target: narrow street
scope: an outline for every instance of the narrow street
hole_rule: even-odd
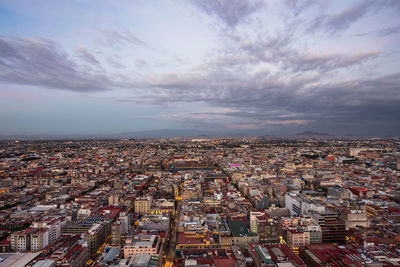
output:
[[[182,201],[178,200],[177,208],[176,211],[174,221],[171,226],[171,236],[169,244],[168,252],[167,253],[167,258],[173,260],[175,256],[175,251],[177,236],[178,225],[180,212],[181,208],[181,202]]]

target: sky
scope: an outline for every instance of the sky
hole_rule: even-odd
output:
[[[187,129],[210,133],[245,133],[249,135],[289,135],[305,131],[313,131],[335,135],[400,136],[400,0],[321,1],[307,0],[100,0],[93,1],[73,0],[64,1],[44,0],[0,0],[0,134],[110,134],[165,129]]]

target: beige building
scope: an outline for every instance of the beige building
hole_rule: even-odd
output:
[[[355,209],[353,210],[349,210],[342,214],[342,218],[345,222],[346,231],[357,226],[367,227],[366,228],[370,227],[370,220],[369,220],[365,209]]]
[[[47,229],[43,228],[42,228],[40,229],[39,229],[30,235],[31,236],[30,239],[31,246],[30,250],[33,252],[41,251],[41,250],[47,246],[49,242],[49,233]]]
[[[16,232],[12,233],[10,239],[10,243],[11,251],[18,252],[24,252],[29,251],[30,247],[30,237],[28,234],[20,232],[14,233]]]
[[[142,254],[155,255],[159,255],[162,250],[162,242],[161,238],[157,235],[144,235],[140,236],[136,236],[132,239],[129,239],[125,241],[124,252],[124,258],[127,259],[133,255]]]
[[[258,221],[257,217],[265,215],[265,213],[264,212],[252,211],[250,213],[250,231],[254,233],[257,233],[258,231],[257,226]]]
[[[150,211],[152,200],[152,198],[150,197],[139,197],[141,198],[136,198],[134,206],[135,208],[135,213],[142,214],[140,215],[148,214]]]
[[[114,193],[108,197],[108,204],[111,205],[118,206],[119,204],[119,198],[118,194]]]
[[[296,251],[299,248],[297,247],[308,245],[310,244],[310,232],[306,231],[299,230],[295,229],[288,229],[287,232],[287,243],[289,246],[290,247]]]
[[[35,252],[41,250],[49,244],[49,234],[48,229],[44,228],[28,228],[28,229],[12,233],[10,239],[10,246],[12,251],[19,252],[26,252],[30,251]]]

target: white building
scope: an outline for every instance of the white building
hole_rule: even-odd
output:
[[[124,212],[121,212],[119,216],[119,219],[121,223],[121,234],[125,234],[129,232],[130,224],[130,220],[128,214]]]
[[[67,218],[48,218],[42,221],[34,222],[33,223],[33,228],[44,228],[48,229],[48,244],[52,244],[53,243],[60,237],[62,232],[62,228],[64,227],[67,222]]]

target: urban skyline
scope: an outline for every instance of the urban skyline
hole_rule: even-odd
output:
[[[9,140],[0,142],[0,266],[50,267],[184,267],[189,266],[218,267],[313,267],[336,266],[379,267],[400,266],[400,143],[398,138],[288,138],[185,138],[98,140]]]

